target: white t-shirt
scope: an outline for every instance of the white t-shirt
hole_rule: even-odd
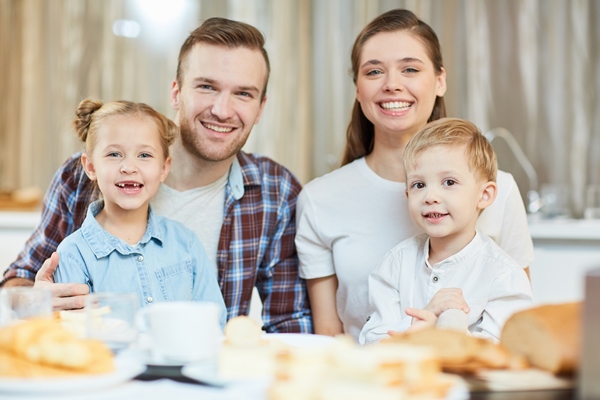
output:
[[[180,192],[164,184],[160,185],[159,190],[151,202],[153,209],[157,214],[180,222],[193,231],[198,237],[205,249],[211,264],[218,276],[217,253],[220,232],[223,221],[225,188],[227,183],[228,173],[210,185]]]
[[[492,240],[488,237],[477,233],[471,242],[459,252],[433,265],[428,262],[429,252],[429,238],[427,234],[418,235],[401,242],[386,254],[383,259],[370,275],[368,286],[369,291],[370,315],[360,334],[359,343],[364,344],[374,342],[386,337],[389,330],[404,331],[410,327],[412,318],[405,313],[406,307],[423,309],[441,288],[461,288],[464,297],[470,308],[467,322],[468,330],[473,334],[499,341],[502,326],[512,314],[532,306],[533,300],[531,285],[524,270]]]
[[[363,157],[345,166],[308,183],[300,193],[297,206],[297,225],[296,244],[300,262],[300,276],[306,279],[318,278],[337,274],[339,285],[336,296],[338,313],[346,333],[357,339],[368,315],[368,275],[390,249],[404,240],[420,232],[409,216],[404,184],[383,179],[369,168]],[[498,192],[496,200],[479,217],[477,228],[480,232],[490,237],[520,265],[527,268],[533,260],[533,246],[528,227],[526,213],[516,183],[510,174],[499,171],[497,176]]]

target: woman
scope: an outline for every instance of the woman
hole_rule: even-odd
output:
[[[401,241],[419,232],[409,217],[405,193],[403,162],[403,151],[410,138],[429,122],[446,116],[443,96],[446,90],[446,77],[438,38],[430,27],[408,10],[392,10],[381,15],[369,23],[358,36],[353,46],[351,58],[356,97],[347,134],[347,140],[342,167],[307,184],[298,199],[296,244],[300,260],[300,275],[306,279],[313,313],[315,333],[333,335],[345,332],[356,339],[368,315],[368,275],[388,250]],[[533,247],[528,229],[525,210],[513,177],[509,174],[498,171],[498,198],[479,216],[478,229],[492,238],[525,269],[533,259]]]

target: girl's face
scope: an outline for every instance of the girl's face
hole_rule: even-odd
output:
[[[105,202],[105,209],[125,210],[130,211],[146,207],[151,198],[157,193],[160,183],[165,180],[170,169],[171,161],[170,157],[165,160],[160,135],[154,122],[148,118],[137,116],[115,116],[105,120],[103,125],[96,131],[96,142],[91,154],[82,154],[82,162],[86,172],[91,180],[97,181]]]
[[[431,114],[437,96],[443,96],[446,90],[445,71],[438,75],[423,43],[406,31],[378,33],[366,41],[363,46],[356,83],[356,96],[366,117],[374,124],[375,135],[407,135],[411,136],[425,125]]]

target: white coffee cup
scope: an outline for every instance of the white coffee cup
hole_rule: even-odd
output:
[[[158,364],[184,364],[199,361],[216,362],[219,339],[222,334],[220,327],[220,314],[218,305],[210,302],[165,302],[155,304],[139,311],[136,318],[138,328],[142,332],[147,333],[150,339],[151,353],[151,362]]]

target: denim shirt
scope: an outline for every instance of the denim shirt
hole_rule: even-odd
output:
[[[98,200],[90,205],[81,228],[63,240],[57,249],[59,256],[59,265],[54,274],[54,281],[58,283],[87,283],[91,292],[134,292],[138,295],[141,308],[156,302],[173,301],[207,301],[216,303],[220,306],[221,328],[225,326],[226,314],[225,305],[214,270],[211,266],[203,246],[193,232],[178,222],[155,215],[151,208],[149,210],[147,230],[137,245],[131,245],[109,233],[98,224],[95,217],[103,208],[103,200]]]

